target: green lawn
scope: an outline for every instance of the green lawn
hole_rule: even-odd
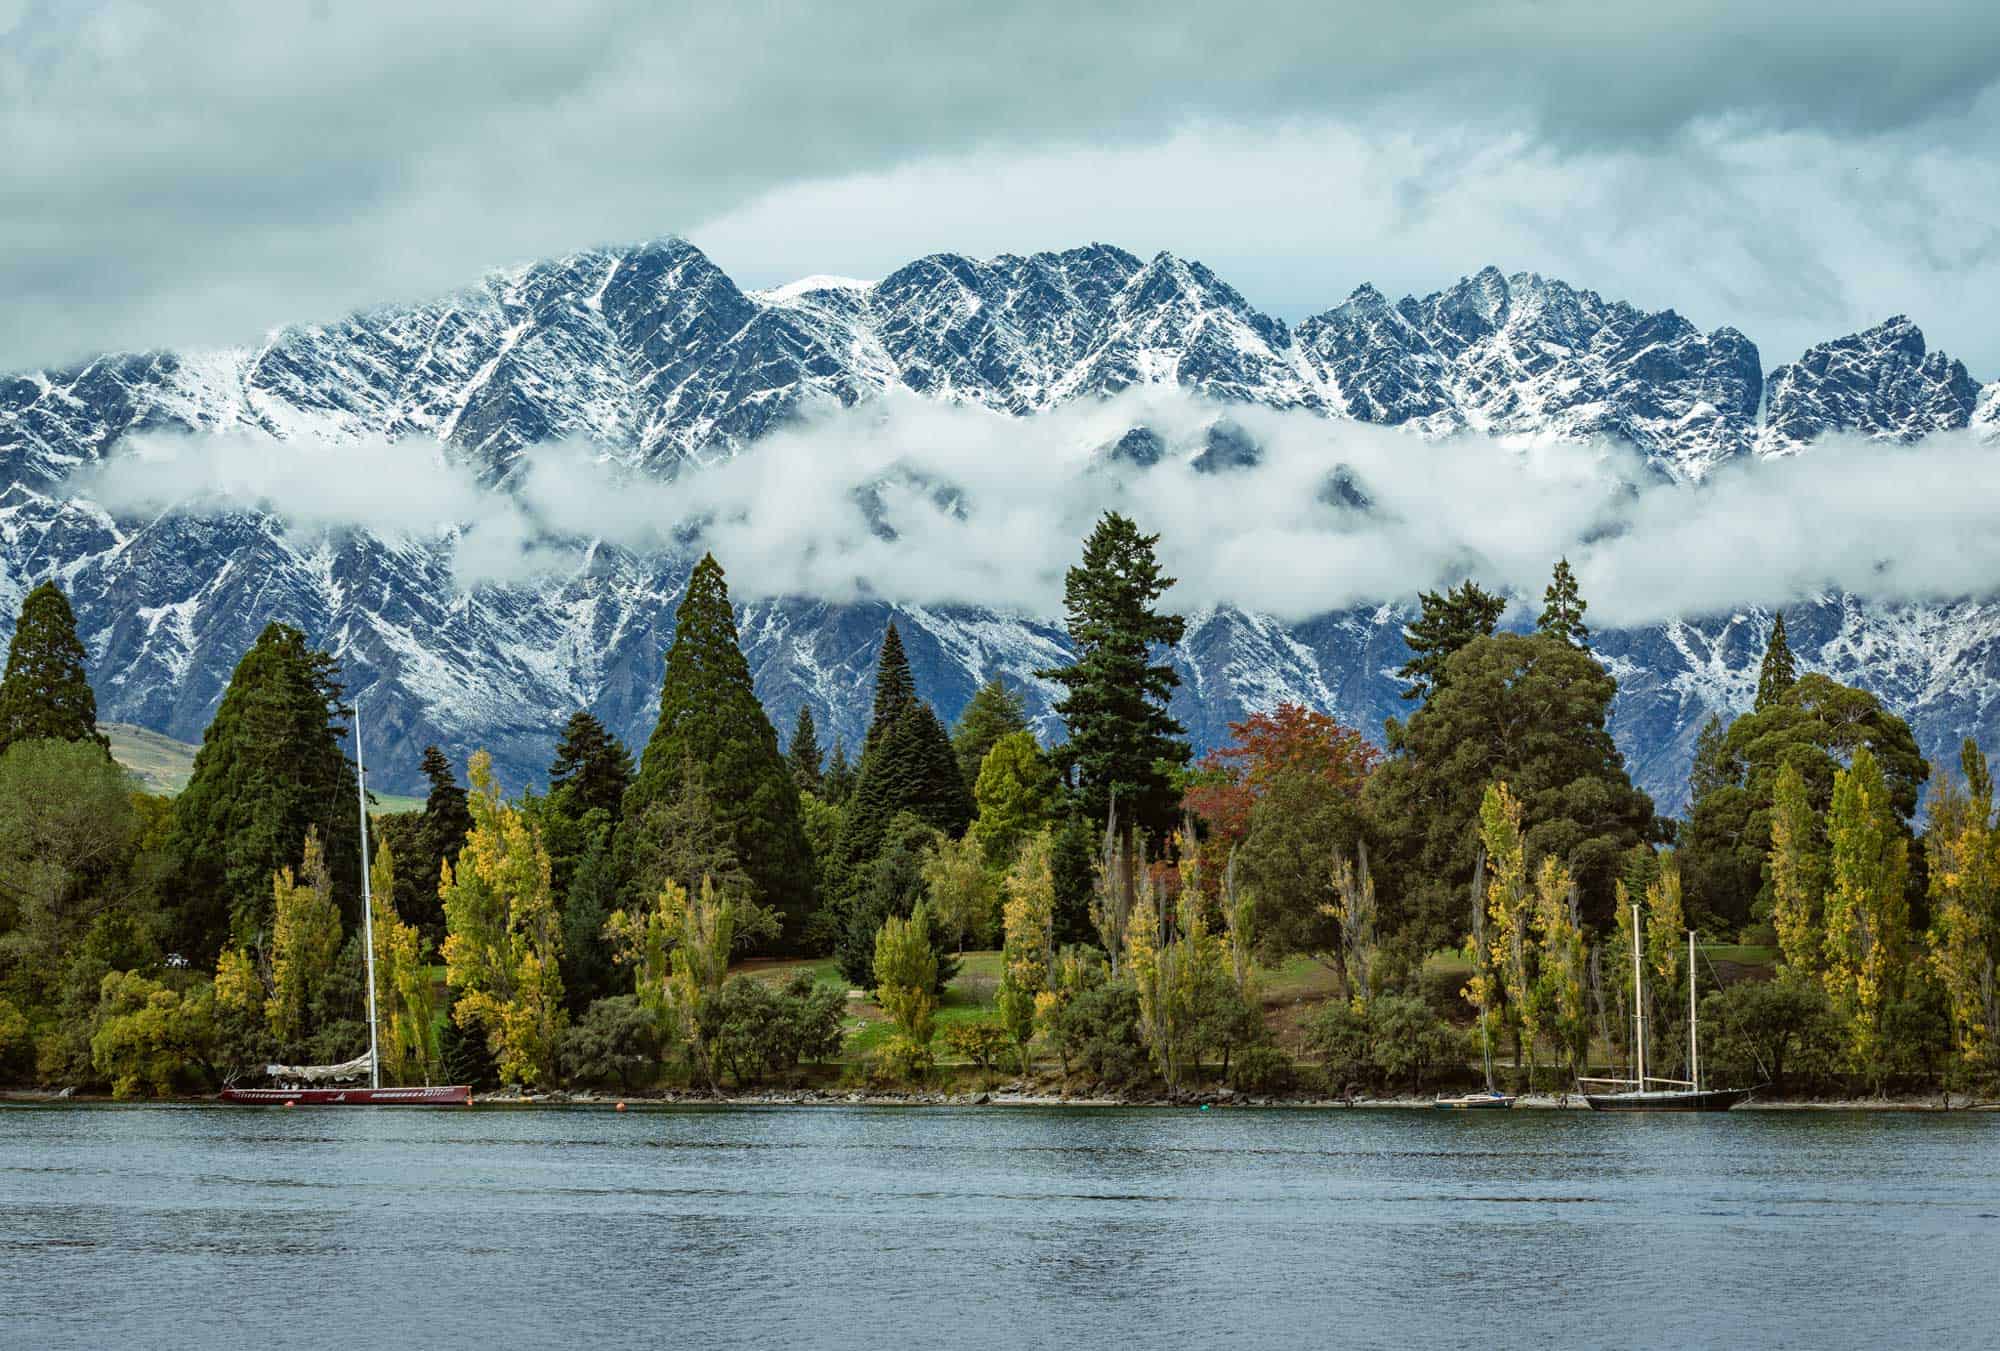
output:
[[[994,1000],[1002,962],[997,951],[965,952],[958,976],[948,985],[936,1015],[940,1063],[956,1063],[943,1053],[941,1036],[948,1026],[994,1017]],[[893,1026],[874,1002],[872,991],[858,998],[850,987],[847,1008],[848,1037],[843,1054],[845,1062],[862,1061],[893,1034]],[[849,988],[833,957],[823,958],[786,961],[755,959],[739,964],[736,970],[776,983],[788,981],[800,970],[808,971],[817,983]]]

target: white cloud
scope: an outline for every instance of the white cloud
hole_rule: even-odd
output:
[[[868,596],[915,604],[980,604],[1059,615],[1063,574],[1099,512],[1113,506],[1157,534],[1181,609],[1230,604],[1294,620],[1356,604],[1407,598],[1468,575],[1535,601],[1559,553],[1576,564],[1594,623],[1615,627],[1787,602],[1832,589],[1884,600],[1942,599],[1987,592],[2000,574],[2000,483],[1994,447],[1954,434],[1909,447],[1830,439],[1791,459],[1733,464],[1697,488],[1654,479],[1627,450],[1598,445],[1505,445],[1471,435],[1430,443],[1399,431],[1264,409],[1216,406],[1181,394],[1134,394],[1021,420],[904,396],[817,415],[768,437],[734,460],[671,482],[631,474],[572,444],[540,447],[506,493],[489,492],[423,442],[276,443],[240,438],[144,438],[77,481],[74,490],[127,517],[178,511],[268,510],[304,528],[356,527],[443,540],[466,585],[514,583],[576,566],[580,541],[597,538],[636,552],[681,552],[690,538],[722,559],[738,598],[802,594],[841,602]],[[1239,424],[1264,450],[1256,468],[1210,475],[1190,467],[1207,429],[1219,416]],[[1105,460],[1101,449],[1141,423],[1162,435],[1170,454],[1148,470]],[[1371,501],[1360,511],[1325,489],[1343,469]]]

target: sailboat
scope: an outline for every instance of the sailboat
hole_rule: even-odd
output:
[[[1489,1019],[1485,1009],[1481,1007],[1479,1016],[1485,1086],[1483,1091],[1451,1096],[1439,1095],[1433,1105],[1442,1110],[1480,1110],[1509,1109],[1515,1104],[1516,1097],[1499,1091],[1495,1084]],[[1476,958],[1483,967],[1486,959],[1484,885],[1484,858],[1483,853],[1474,872],[1473,889],[1473,934]]]
[[[289,1081],[300,1086],[265,1088],[224,1088],[219,1095],[220,1102],[244,1105],[287,1106],[450,1106],[471,1104],[470,1085],[436,1085],[385,1087],[381,1084],[368,831],[367,794],[361,744],[360,705],[356,699],[354,727],[358,791],[360,800],[360,847],[369,1042],[367,1054],[337,1065],[319,1066],[267,1065],[266,1076],[276,1081]],[[359,1077],[365,1071],[370,1082],[367,1088],[338,1086],[342,1081]]]
[[[1594,1111],[1717,1112],[1729,1110],[1750,1097],[1751,1089],[1709,1089],[1702,1086],[1698,1036],[1695,971],[1696,952],[1694,931],[1688,933],[1689,997],[1689,1079],[1668,1079],[1646,1074],[1646,1051],[1642,956],[1644,945],[1637,903],[1633,905],[1633,976],[1635,1079],[1579,1079],[1582,1084],[1623,1085],[1624,1091],[1584,1094],[1587,1105]]]

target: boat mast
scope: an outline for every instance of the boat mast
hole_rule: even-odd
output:
[[[363,903],[364,949],[366,959],[370,1084],[373,1089],[381,1088],[379,1060],[375,958],[372,930],[372,903],[368,838],[368,816],[361,734],[361,722],[358,695],[354,707],[354,726],[358,790],[360,811],[359,822]]]
[[[1700,1091],[1700,1078],[1696,1021],[1696,984],[1695,967],[1696,955],[1695,932],[1691,929],[1688,933],[1689,989],[1689,1076],[1691,1086],[1696,1092]]]
[[[1640,907],[1636,901],[1632,905],[1633,925],[1634,1007],[1637,1091],[1645,1092],[1646,1078],[1644,991],[1642,961],[1643,942],[1641,928]]]

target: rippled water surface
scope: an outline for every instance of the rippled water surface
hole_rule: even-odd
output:
[[[188,1107],[0,1108],[0,1346],[637,1346],[1299,1346],[2000,1344],[2000,1117],[1735,1112],[1725,1117],[1609,1117],[1572,1113],[813,1108],[756,1110],[279,1110]]]

